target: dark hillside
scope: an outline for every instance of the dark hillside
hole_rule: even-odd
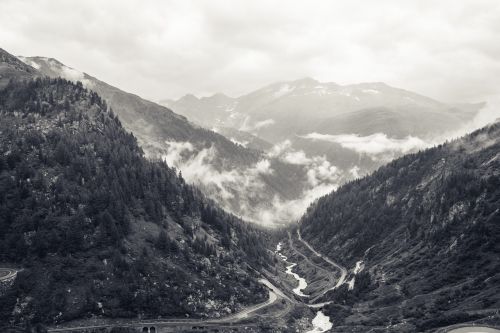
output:
[[[500,307],[500,124],[496,123],[462,138],[419,153],[405,156],[381,168],[372,175],[350,183],[320,200],[307,211],[300,224],[303,236],[322,251],[352,269],[357,261],[363,261],[366,267],[362,276],[357,276],[354,291],[348,293],[347,285],[329,298],[353,305],[352,313],[343,320],[343,324],[355,326],[361,323],[374,326],[405,323],[405,329],[422,331],[479,318],[488,317]],[[353,310],[363,306],[367,312]],[[357,288],[365,289],[361,294]]]
[[[134,137],[123,129],[119,120],[96,93],[62,79],[37,79],[32,81],[14,81],[0,92],[0,260],[22,266],[13,288],[0,297],[0,321],[5,323],[26,321],[52,323],[95,316],[122,317],[156,317],[218,316],[267,298],[267,293],[256,280],[249,266],[266,265],[268,255],[263,246],[261,232],[221,210],[164,163],[146,160]]]

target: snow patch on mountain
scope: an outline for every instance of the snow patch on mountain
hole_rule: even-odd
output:
[[[23,62],[27,65],[28,65],[38,70],[39,69],[41,68],[40,64],[39,64],[32,60],[22,56],[18,56],[17,58]]]

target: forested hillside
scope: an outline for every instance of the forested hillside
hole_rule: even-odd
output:
[[[158,317],[219,316],[233,312],[245,304],[251,304],[267,299],[267,292],[257,283],[251,267],[266,265],[268,256],[259,230],[224,212],[194,188],[186,184],[179,173],[164,163],[145,159],[135,137],[124,130],[119,120],[97,94],[77,84],[61,79],[38,79],[30,81],[11,81],[0,93],[0,256],[0,260],[15,265],[21,269],[13,287],[0,297],[0,323],[31,322],[53,323],[95,316],[122,317]]]
[[[354,288],[351,292],[346,285],[326,297],[351,306],[349,311],[342,309],[343,316],[333,307],[329,310],[336,313],[338,324],[351,327],[363,324],[368,326],[397,325],[392,328],[397,332],[434,330],[438,327],[488,317],[500,308],[500,155],[500,123],[496,123],[462,138],[419,153],[405,156],[380,169],[372,175],[345,185],[312,205],[301,221],[300,226],[303,236],[323,252],[352,269],[348,279],[354,278]],[[359,261],[358,267],[365,267],[362,276],[356,276],[354,266]]]

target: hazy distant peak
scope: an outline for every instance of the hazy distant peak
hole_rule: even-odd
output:
[[[223,93],[218,92],[218,93],[213,94],[213,95],[200,98],[200,100],[210,100],[219,101],[219,102],[232,100],[233,98],[230,97]]]
[[[197,97],[193,94],[190,93],[183,96],[179,99],[179,101],[186,102],[199,101],[199,98]]]

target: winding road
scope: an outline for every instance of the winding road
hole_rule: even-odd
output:
[[[66,327],[56,327],[48,329],[48,332],[71,332],[92,329],[98,329],[111,328],[119,326],[128,327],[153,326],[184,326],[195,325],[200,327],[205,326],[220,326],[231,325],[231,327],[243,320],[248,318],[256,312],[273,304],[280,299],[285,299],[290,301],[290,298],[283,293],[280,289],[275,286],[268,280],[262,277],[259,281],[269,289],[269,298],[264,302],[251,306],[245,308],[239,312],[219,319],[208,319],[204,320],[196,319],[175,319],[153,320],[142,321],[134,320],[97,325]],[[283,316],[292,308],[288,307],[283,311],[278,316]],[[252,326],[247,324],[241,324],[244,326]]]
[[[331,290],[335,289],[342,285],[344,283],[347,276],[347,269],[344,267],[338,264],[327,257],[319,253],[308,243],[304,240],[303,240],[301,236],[300,229],[297,229],[297,233],[298,239],[301,242],[312,252],[317,256],[321,258],[328,263],[340,270],[341,274],[341,275],[336,285],[329,290]]]
[[[2,282],[10,280],[16,277],[17,273],[17,270],[9,268],[0,268],[0,282]]]
[[[91,329],[97,329],[110,328],[118,326],[130,327],[151,326],[170,326],[174,327],[178,326],[215,327],[224,327],[231,324],[231,328],[239,325],[248,326],[253,326],[242,321],[254,317],[270,317],[279,318],[284,316],[293,308],[293,304],[297,302],[289,297],[281,290],[273,284],[268,279],[262,278],[258,280],[269,289],[269,298],[264,302],[251,306],[245,308],[239,312],[219,319],[175,319],[153,320],[126,320],[121,322],[107,323],[85,326],[65,327],[61,326],[50,328],[47,332],[72,332]],[[336,288],[344,283],[347,275],[347,270],[343,267],[327,257],[319,253],[308,243],[302,239],[299,229],[297,233],[298,240],[304,244],[314,255],[319,257],[340,271],[341,275],[334,287],[322,292],[322,296],[328,291]],[[272,305],[279,300],[285,301],[286,307],[278,313],[264,314],[257,314],[256,312]],[[18,272],[8,269],[0,269],[0,280],[5,280],[13,277]],[[295,249],[292,243],[291,236],[289,233],[290,244],[295,251],[313,265],[319,269],[328,270],[315,264],[304,254]],[[319,308],[331,302],[323,302],[325,303],[304,304],[311,308]],[[332,282],[336,281],[332,278]]]

